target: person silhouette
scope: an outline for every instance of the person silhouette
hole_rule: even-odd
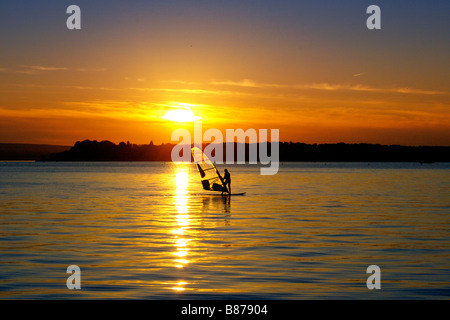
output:
[[[230,174],[227,169],[225,169],[224,178],[224,185],[227,190],[228,194],[231,194],[231,178]],[[223,196],[223,191],[222,194]]]

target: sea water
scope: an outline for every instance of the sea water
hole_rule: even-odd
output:
[[[197,171],[192,164],[144,162],[86,162],[74,163],[36,162],[0,162],[0,299],[88,299],[92,298],[137,299],[448,299],[450,295],[450,164],[388,163],[281,163],[279,173],[273,176],[261,176],[259,167],[250,165],[228,165],[232,180],[232,192],[246,192],[246,196],[224,197],[202,190]],[[66,283],[68,277],[67,268],[72,265],[79,266],[81,274],[81,290],[68,290]],[[379,266],[381,273],[381,289],[369,290],[366,284],[370,264]]]

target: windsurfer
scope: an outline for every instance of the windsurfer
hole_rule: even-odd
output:
[[[222,196],[223,194],[223,192],[226,191],[229,193],[227,194],[231,194],[231,179],[230,174],[227,169],[225,169],[224,178],[224,186],[226,190],[222,191]]]

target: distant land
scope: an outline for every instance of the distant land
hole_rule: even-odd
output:
[[[0,160],[6,161],[23,160],[48,161],[171,161],[171,152],[175,144],[169,144],[154,145],[153,143],[140,145],[122,142],[118,144],[107,141],[84,140],[76,142],[74,146],[49,145],[45,144],[28,144],[0,143]],[[419,162],[423,163],[442,162],[450,162],[450,146],[411,146],[368,144],[363,143],[357,144],[340,143],[334,144],[311,144],[287,142],[280,142],[280,162],[302,161],[315,162]],[[248,160],[249,145],[245,144],[246,155]],[[226,155],[226,145],[222,144],[224,158]],[[237,150],[238,144],[234,142],[234,149]]]
[[[344,143],[330,144],[311,144],[287,142],[280,142],[280,162],[298,161],[319,162],[419,162],[423,163],[442,162],[450,162],[450,146],[409,146],[370,144],[348,144]],[[153,143],[140,145],[122,142],[118,144],[108,141],[96,141],[87,140],[75,142],[74,147],[49,145],[25,144],[0,144],[0,160],[75,161],[171,161],[171,152],[175,144],[168,144],[154,145]],[[248,155],[249,144],[245,144],[246,154]],[[222,144],[224,155],[226,155],[226,145]],[[234,143],[235,151],[239,144]]]
[[[70,149],[70,146],[53,145],[43,144],[32,144],[10,143],[0,143],[0,160],[8,160],[12,161],[17,160],[39,160],[50,157],[51,154],[59,153]]]

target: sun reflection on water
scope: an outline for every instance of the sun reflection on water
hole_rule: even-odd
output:
[[[175,200],[175,206],[177,214],[175,218],[176,226],[171,232],[174,236],[174,242],[175,250],[173,253],[175,257],[174,262],[174,268],[183,269],[189,262],[188,256],[189,250],[188,245],[190,240],[186,238],[186,232],[189,228],[190,222],[188,201],[189,197],[187,189],[189,182],[189,178],[187,168],[180,166],[176,167],[175,180],[175,185],[176,189]],[[188,283],[181,280],[176,283],[171,289],[175,291],[184,291],[185,287]]]

